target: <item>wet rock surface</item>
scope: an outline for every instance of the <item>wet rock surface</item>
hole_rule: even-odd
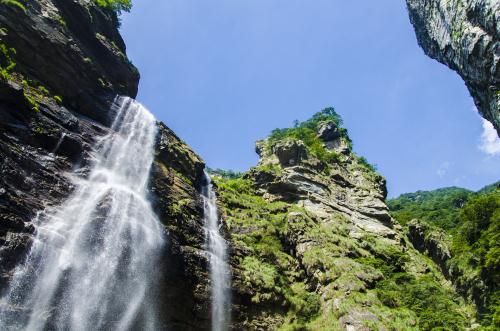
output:
[[[137,70],[126,57],[125,45],[118,31],[119,22],[115,12],[97,6],[94,1],[78,0],[23,0],[26,12],[15,6],[0,4],[0,42],[15,50],[11,55],[16,64],[0,82],[0,290],[7,285],[14,267],[24,259],[36,232],[36,215],[47,206],[60,204],[72,193],[71,176],[86,176],[96,140],[110,132],[110,126],[115,114],[112,106],[115,95],[136,96],[139,77]],[[158,268],[162,271],[161,287],[156,293],[165,327],[177,330],[201,330],[210,328],[209,284],[207,275],[208,259],[204,246],[205,235],[202,222],[203,205],[199,195],[204,165],[203,161],[168,128],[159,122],[155,162],[152,169],[151,195],[156,211],[168,237],[167,246]]]

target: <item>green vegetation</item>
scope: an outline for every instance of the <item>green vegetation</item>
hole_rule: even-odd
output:
[[[52,96],[50,92],[46,87],[35,80],[27,79],[23,79],[22,84],[24,97],[27,102],[32,110],[38,112],[39,110],[39,103],[52,99],[56,103],[61,106],[63,101],[61,96]]]
[[[95,0],[97,4],[98,5],[103,8],[111,9],[112,10],[119,13],[123,11],[129,12],[132,7],[132,1],[130,0]]]
[[[465,204],[472,192],[465,189],[454,187],[444,188],[432,191],[418,191],[414,193],[404,194],[397,198],[389,200],[387,203],[394,218],[404,226],[413,219],[420,219],[447,230],[456,229],[457,222],[457,218],[460,212],[461,207]]]
[[[289,308],[289,313],[286,318],[292,323],[297,323],[302,325],[315,316],[319,309],[319,296],[299,280],[304,277],[303,271],[298,270],[293,258],[283,244],[287,231],[287,216],[290,212],[302,210],[300,208],[280,202],[268,202],[255,192],[249,180],[241,178],[231,179],[220,177],[214,177],[214,181],[218,189],[220,200],[224,207],[227,224],[231,231],[233,244],[250,254],[236,257],[243,271],[243,278],[239,284],[241,291],[251,290],[251,300],[255,303],[269,303],[278,306],[284,301]]]
[[[372,164],[368,162],[366,158],[361,156],[362,157],[358,157],[358,159],[359,163],[365,167],[372,172],[376,172],[377,170],[377,165]]]
[[[441,238],[439,232],[445,232],[451,239],[451,245],[450,249],[452,257],[447,261],[445,267],[451,275],[451,279],[463,295],[472,298],[478,307],[479,313],[479,320],[486,330],[496,330],[500,328],[500,294],[498,287],[500,280],[500,189],[497,182],[484,188],[476,193],[460,188],[449,188],[426,192],[419,192],[403,195],[396,199],[390,200],[388,204],[395,219],[404,225],[410,220],[415,218],[427,222],[430,226],[425,227],[425,238]]]
[[[425,275],[418,277],[406,272],[399,272],[385,261],[380,259],[376,259],[371,262],[384,271],[385,278],[377,284],[375,290],[380,301],[386,306],[403,311],[408,310],[414,312],[418,319],[418,330],[464,330],[466,325],[466,316],[461,310],[460,304],[461,300],[451,289],[443,286],[437,278],[431,274]]]
[[[53,98],[55,102],[59,105],[62,105],[63,101],[61,96],[55,95]]]
[[[230,179],[234,179],[242,177],[243,174],[241,172],[237,172],[232,170],[227,170],[216,168],[218,169],[206,168],[207,172],[212,176],[218,176],[224,178]]]
[[[4,4],[16,7],[24,11],[25,13],[26,9],[25,6],[20,2],[22,1],[16,0],[0,0],[0,4]]]
[[[12,68],[13,70],[16,65],[16,64],[13,59],[13,55],[14,57],[17,51],[13,48],[9,48],[6,44],[0,42],[0,81],[6,81],[10,79],[11,78],[11,74]]]
[[[461,271],[455,282],[461,284],[467,284],[471,282],[470,275],[478,275],[487,287],[481,295],[481,301],[485,301],[484,307],[480,307],[480,315],[482,323],[497,331],[500,327],[500,292],[498,287],[500,283],[500,188],[495,191],[475,196],[470,199],[460,212],[459,219],[460,228],[453,238],[452,251],[453,257],[450,262],[451,267]]]
[[[236,277],[234,285],[237,291],[250,294],[252,302],[260,307],[285,307],[283,311],[276,311],[281,330],[341,330],[339,320],[344,316],[352,315],[370,329],[405,330],[463,330],[467,322],[469,311],[454,291],[444,284],[435,267],[426,267],[432,262],[420,255],[408,253],[380,236],[366,235],[358,240],[349,235],[349,221],[341,214],[331,214],[331,221],[319,220],[305,210],[295,205],[279,201],[269,202],[256,192],[250,180],[244,177],[231,179],[218,176],[214,180],[236,253],[233,257],[241,269],[242,278]],[[427,270],[423,273],[414,272],[415,269]]]
[[[333,107],[323,109],[323,110],[313,115],[311,119],[301,122],[295,121],[294,128],[274,129],[269,136],[269,147],[272,149],[277,142],[287,139],[293,139],[302,141],[307,147],[310,153],[327,165],[332,163],[339,162],[340,158],[339,154],[333,151],[330,151],[325,148],[323,143],[318,136],[318,131],[321,124],[329,122],[333,123],[338,129],[341,138],[347,141],[350,146],[352,144],[348,136],[347,130],[341,127],[342,123],[341,117],[335,111]]]

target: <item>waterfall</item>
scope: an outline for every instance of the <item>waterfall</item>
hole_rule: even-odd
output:
[[[210,272],[210,276],[212,303],[212,331],[223,331],[228,330],[230,319],[230,274],[229,267],[227,263],[227,248],[226,243],[219,232],[220,222],[216,202],[216,196],[209,175],[205,173],[205,184],[202,190],[202,194],[204,202],[204,222],[206,237],[207,252],[209,252]]]
[[[154,117],[142,106],[130,98],[117,98],[114,107],[116,117],[109,134],[99,139],[95,146],[95,152],[87,178],[73,177],[74,193],[58,207],[49,207],[34,220],[37,230],[30,252],[25,262],[16,268],[7,292],[0,300],[0,330],[157,330],[162,328],[157,321],[156,307],[149,290],[155,285],[157,262],[164,243],[163,229],[152,209],[147,192],[150,171],[154,156],[154,148],[157,130]]]

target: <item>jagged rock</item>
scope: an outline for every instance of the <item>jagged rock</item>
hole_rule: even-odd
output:
[[[500,2],[493,0],[406,0],[411,21],[415,29],[419,44],[427,55],[448,66],[459,74],[465,82],[471,94],[480,113],[493,124],[500,135]]]
[[[332,122],[323,122],[325,123],[321,123],[318,132],[318,137],[325,142],[330,142],[340,138],[340,133],[337,126]]]
[[[452,281],[461,295],[469,301],[474,302],[479,312],[484,312],[487,304],[485,296],[491,289],[485,283],[481,276],[464,265],[452,263],[451,242],[451,237],[441,229],[434,227],[423,221],[414,218],[408,225],[408,237],[413,246],[419,251],[428,256],[438,265],[441,271],[448,279]]]
[[[100,8],[94,1],[78,0],[27,0],[22,2],[26,9],[26,14],[15,6],[0,4],[0,27],[6,28],[6,35],[1,37],[3,43],[17,51],[14,57],[16,64],[15,71],[23,76],[25,80],[38,81],[54,95],[59,95],[66,106],[76,109],[80,113],[102,121],[108,121],[112,119],[107,111],[110,101],[118,94],[135,97],[137,90],[139,75],[137,70],[125,56],[125,45],[118,31],[118,18],[114,12]]]
[[[276,144],[273,148],[273,152],[277,157],[280,163],[284,167],[293,166],[299,164],[304,160],[308,158],[307,150],[305,146],[302,142],[295,140],[288,140],[284,142]]]
[[[16,65],[7,80],[0,80],[0,291],[5,287],[15,266],[23,260],[30,247],[36,228],[33,223],[37,213],[49,205],[59,205],[72,191],[73,187],[67,174],[86,177],[96,140],[109,133],[111,123],[115,116],[116,107],[112,107],[116,95],[136,96],[139,74],[125,55],[125,46],[118,32],[118,20],[115,12],[97,6],[95,1],[81,0],[27,0],[22,2],[26,8],[26,13],[16,7],[0,3],[0,28],[3,28],[0,42],[17,50],[14,58]],[[155,208],[169,238],[158,269],[162,271],[162,284],[156,293],[164,323],[176,330],[208,330],[210,326],[209,284],[207,280],[208,258],[204,247],[205,235],[202,222],[203,205],[198,192],[203,176],[204,162],[163,123],[158,123],[158,136],[156,144],[156,158],[152,168],[150,192]],[[99,207],[105,210],[107,206],[105,202]]]
[[[392,318],[387,307],[383,308],[372,290],[388,276],[383,268],[376,268],[370,261],[379,261],[399,273],[407,273],[413,277],[421,277],[431,272],[439,277],[416,251],[407,246],[401,227],[394,224],[385,201],[387,192],[384,179],[377,174],[349,149],[345,155],[334,158],[327,164],[327,158],[319,159],[304,143],[284,138],[282,141],[264,140],[257,142],[256,150],[260,157],[259,164],[240,179],[234,180],[215,179],[222,209],[229,228],[232,249],[231,262],[233,277],[233,330],[273,330],[289,328],[303,330],[389,330]],[[337,139],[342,138],[326,131],[336,129],[323,125],[318,129],[323,134],[316,136]],[[418,324],[416,316],[407,315],[405,327],[412,328]],[[303,149],[307,150],[307,158],[299,157],[300,163],[288,161],[304,154]]]
[[[440,267],[444,274],[448,277],[450,276],[449,271],[446,263],[451,259],[451,255],[449,247],[450,243],[450,240],[446,234],[442,231],[435,229],[432,232],[427,224],[416,219],[408,223],[408,237],[415,248],[421,252],[426,254],[431,257],[436,264]]]

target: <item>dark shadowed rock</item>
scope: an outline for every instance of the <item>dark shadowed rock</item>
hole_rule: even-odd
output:
[[[47,206],[58,205],[71,194],[73,188],[68,175],[86,176],[97,139],[109,133],[116,109],[112,105],[116,95],[136,96],[139,74],[125,55],[125,46],[118,32],[118,20],[115,12],[98,7],[93,0],[25,0],[26,13],[14,6],[0,4],[0,28],[6,28],[0,39],[7,47],[16,49],[15,68],[10,71],[8,79],[0,81],[0,288],[5,288],[15,266],[24,259],[33,239],[36,228],[33,223],[37,213]],[[156,157],[152,170],[150,193],[160,220],[168,236],[168,243],[158,267],[162,272],[161,286],[156,293],[163,322],[175,330],[208,330],[210,325],[208,257],[204,247],[205,235],[202,222],[203,206],[198,192],[203,176],[204,162],[163,123],[158,123],[158,135],[156,145]],[[105,218],[109,206],[104,199],[99,208],[99,217]]]
[[[273,151],[276,155],[281,165],[285,167],[289,166],[293,166],[299,164],[304,160],[308,158],[307,150],[305,146],[302,142],[294,140],[286,140],[288,141],[278,143],[273,147]]]

